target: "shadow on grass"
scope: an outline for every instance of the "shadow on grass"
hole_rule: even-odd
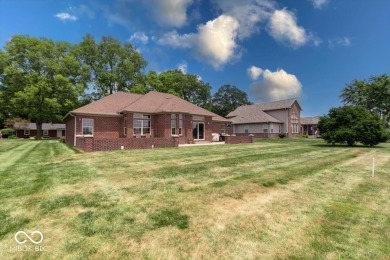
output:
[[[360,144],[355,145],[351,146],[346,144],[330,144],[324,143],[322,144],[311,144],[311,146],[319,147],[324,148],[359,148],[376,149],[382,149],[389,148],[381,145],[372,146],[368,146]]]

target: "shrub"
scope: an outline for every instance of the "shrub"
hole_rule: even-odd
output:
[[[309,136],[306,134],[304,134],[300,137],[304,138],[308,138]]]
[[[381,142],[385,142],[389,139],[385,129],[385,123],[375,113],[374,115],[364,108],[360,106],[345,106],[343,107],[330,109],[329,114],[320,118],[318,125],[318,129],[320,130],[322,138],[329,143],[335,144],[336,143],[346,143],[351,146],[352,146],[359,142],[365,145],[372,146],[376,145]]]
[[[280,137],[278,138],[285,138],[286,136],[286,134],[282,133],[281,132],[278,136]]]
[[[4,138],[7,138],[14,135],[15,133],[14,129],[10,128],[4,128],[6,129],[2,129],[0,130],[2,134],[3,139]]]

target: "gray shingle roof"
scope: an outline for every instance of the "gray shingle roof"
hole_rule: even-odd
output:
[[[319,121],[320,117],[318,116],[314,117],[307,117],[301,118],[301,124],[304,125],[317,125]]]
[[[65,124],[59,124],[43,123],[42,126],[42,130],[65,130]],[[13,127],[15,128],[13,129],[25,129],[36,130],[36,128],[37,130],[36,123],[21,124],[15,123]]]
[[[238,107],[238,108],[227,115],[226,117],[231,120],[233,124],[256,123],[266,123],[271,122],[278,123],[282,123],[281,121],[270,115],[265,112],[268,111],[292,108],[291,107],[297,99],[287,99],[289,100],[284,100],[266,103],[250,105],[246,105]],[[299,104],[298,105],[300,108]]]

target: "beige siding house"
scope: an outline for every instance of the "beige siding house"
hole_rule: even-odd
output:
[[[227,118],[232,121],[233,127],[233,133],[237,135],[245,135],[252,134],[258,137],[269,138],[276,137],[280,134],[285,134],[289,137],[296,137],[300,135],[301,123],[301,107],[296,99],[290,99],[286,100],[272,102],[259,104],[241,106],[227,115]]]

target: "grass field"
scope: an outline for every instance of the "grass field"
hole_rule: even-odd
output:
[[[184,259],[390,259],[390,144],[383,144],[375,148],[332,146],[324,145],[321,140],[284,140],[262,140],[253,144],[192,147],[87,153],[78,153],[57,141],[2,140],[0,146],[0,259]],[[44,248],[44,252],[18,252],[14,235],[21,230],[29,234],[36,230],[43,232],[44,239],[40,245]],[[371,177],[372,157],[376,162],[376,177]],[[36,246],[28,240],[23,246]],[[35,234],[32,239],[38,240]]]

